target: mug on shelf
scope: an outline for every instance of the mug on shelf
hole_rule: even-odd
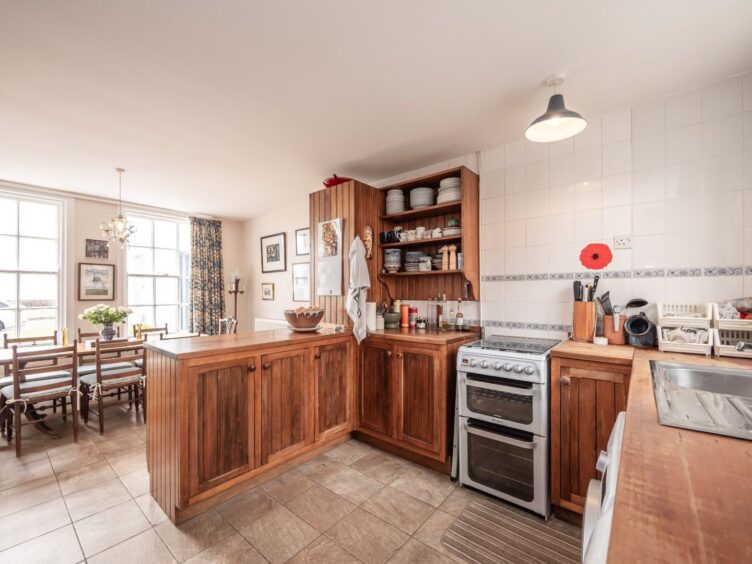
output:
[[[406,233],[407,237],[406,241],[415,241],[416,239],[416,230],[412,229],[413,230],[408,230]]]
[[[425,227],[421,226],[417,227],[416,227],[415,231],[417,240],[421,240],[424,239],[426,231]]]

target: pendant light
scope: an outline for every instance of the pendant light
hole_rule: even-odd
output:
[[[123,249],[129,242],[129,237],[136,232],[136,227],[129,224],[126,218],[123,214],[122,207],[122,174],[126,171],[120,167],[115,169],[118,175],[119,198],[118,205],[118,211],[117,215],[112,217],[109,223],[102,222],[99,226],[103,233],[103,236],[108,239],[108,248],[113,241],[118,241]]]
[[[587,122],[579,113],[569,110],[565,106],[563,95],[556,93],[549,99],[547,111],[532,122],[525,132],[525,136],[528,140],[536,142],[553,142],[563,140],[578,134],[586,128]],[[565,75],[553,75],[546,80],[546,86],[556,88],[564,82]]]

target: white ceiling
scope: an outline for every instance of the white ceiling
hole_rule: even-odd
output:
[[[548,74],[565,71],[570,77],[564,89],[569,107],[590,116],[752,69],[752,3],[748,0],[378,0],[209,0],[29,0],[0,2],[0,179],[106,196],[116,196],[115,166],[127,167],[124,198],[143,204],[234,218],[246,218],[300,201],[304,194],[321,188],[320,180],[332,172],[371,181],[520,137],[527,123],[543,111],[549,93],[540,85]]]

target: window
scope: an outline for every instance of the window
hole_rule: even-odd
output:
[[[62,318],[61,277],[61,243],[63,202],[0,192],[0,320],[5,326],[4,331],[11,337],[30,337],[50,334],[60,327]]]
[[[128,221],[136,226],[137,231],[132,237],[126,253],[127,287],[128,305],[133,311],[128,322],[129,333],[133,325],[143,323],[145,327],[163,326],[167,323],[169,331],[189,331],[190,271],[190,227],[188,221],[145,216],[128,213]]]

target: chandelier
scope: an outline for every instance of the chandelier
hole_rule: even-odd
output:
[[[112,217],[109,223],[102,222],[99,226],[103,233],[103,236],[108,239],[108,248],[111,242],[119,241],[123,249],[129,242],[129,237],[136,232],[136,227],[129,224],[122,211],[122,174],[126,171],[121,168],[115,168],[118,175],[119,196],[118,207],[118,214]]]

